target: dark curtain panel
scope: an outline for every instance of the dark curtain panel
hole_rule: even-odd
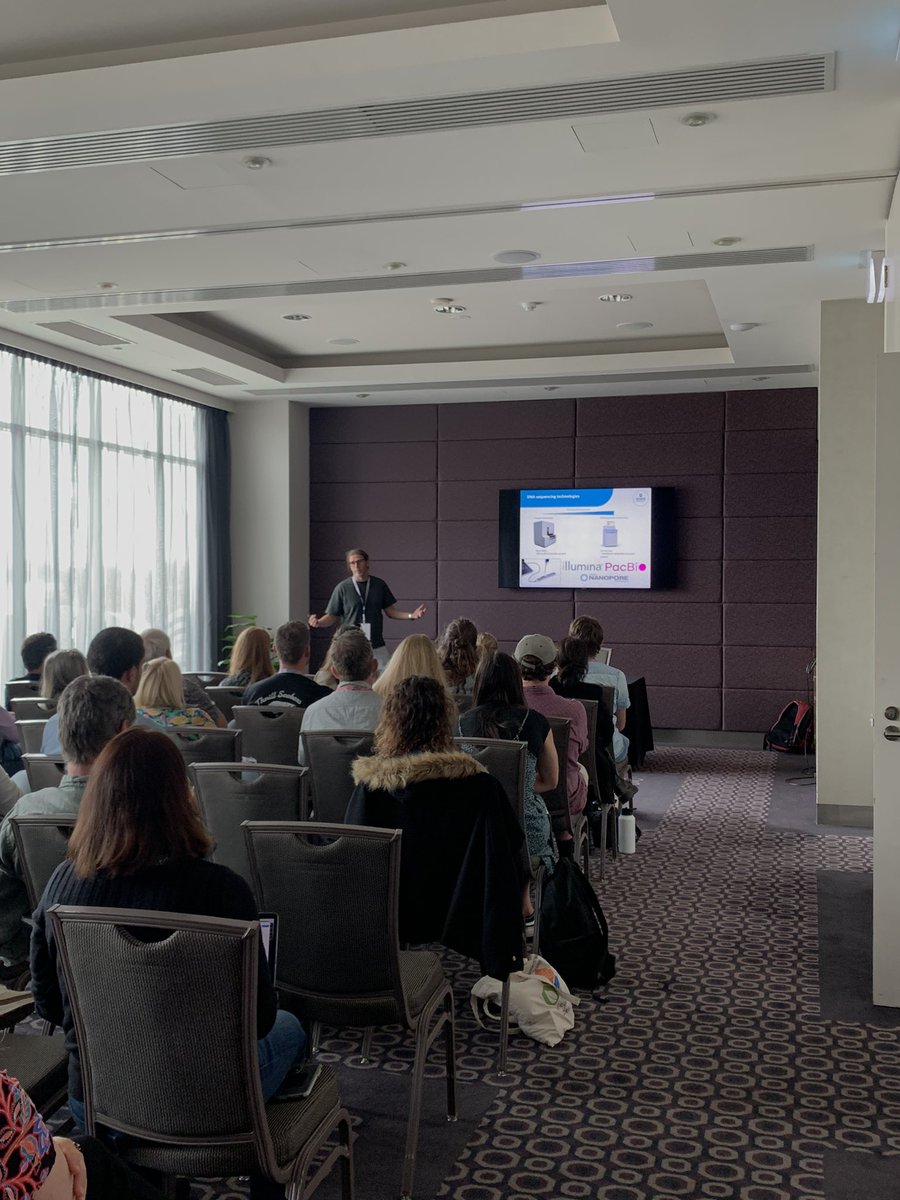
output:
[[[230,441],[227,412],[206,407],[204,414],[206,468],[202,485],[203,525],[206,531],[207,574],[209,591],[208,606],[209,669],[214,669],[221,655],[223,639],[231,608],[230,471]]]

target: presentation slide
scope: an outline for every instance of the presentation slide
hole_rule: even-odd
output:
[[[616,488],[573,490],[521,490],[519,494],[519,530],[520,588],[607,588],[650,589],[652,585],[651,539],[652,521],[652,488]]]

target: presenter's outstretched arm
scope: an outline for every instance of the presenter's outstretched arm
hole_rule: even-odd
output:
[[[417,608],[410,612],[406,612],[398,610],[394,604],[384,610],[385,615],[394,619],[403,620],[420,620],[427,610],[425,604],[420,604]]]
[[[338,617],[328,614],[319,617],[311,613],[308,617],[308,623],[311,628],[323,628],[328,627],[334,624],[338,621]]]

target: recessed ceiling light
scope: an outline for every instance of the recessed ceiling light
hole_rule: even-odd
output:
[[[523,265],[535,261],[541,257],[540,253],[532,250],[508,250],[495,253],[492,257],[497,262],[504,265]]]
[[[466,310],[464,306],[453,304],[437,304],[433,306],[433,311],[438,314],[445,315],[456,316],[465,313]]]
[[[383,269],[391,272],[401,270],[407,266],[406,262],[398,261],[393,261],[383,264]]]
[[[527,312],[531,312],[541,305],[542,302],[529,301],[521,302],[520,308]]]
[[[602,302],[617,303],[630,302],[634,297],[631,294],[621,293],[608,293],[602,294],[597,298]]]
[[[266,156],[256,155],[247,157],[243,161],[243,166],[248,169],[253,170],[262,170],[272,165],[272,160]]]
[[[357,393],[355,398],[364,399],[370,397],[370,393],[362,393]]]
[[[359,344],[359,340],[354,338],[333,338],[328,340],[328,344],[342,346],[346,346]]]
[[[722,247],[729,247],[741,242],[742,238],[738,236],[725,236],[713,240],[713,244]]]
[[[767,375],[751,377],[753,382],[762,382],[767,380],[771,377]]]
[[[631,331],[639,331],[653,328],[653,323],[644,321],[637,321],[633,322],[625,322],[617,323],[616,328],[620,330]]]
[[[309,315],[302,313],[290,313],[283,315],[283,319],[291,321],[306,321],[311,319]]]
[[[717,119],[717,114],[710,112],[692,112],[681,118],[681,123],[686,126],[693,128],[705,126],[709,124]]]
[[[729,330],[736,332],[744,332],[752,330],[758,327],[760,323],[756,322],[734,322],[729,324]]]
[[[544,387],[543,391],[544,390],[548,392],[552,392],[559,389],[559,385],[549,385]]]
[[[98,283],[98,287],[103,290],[111,290],[117,288],[118,284],[112,281],[102,281]]]

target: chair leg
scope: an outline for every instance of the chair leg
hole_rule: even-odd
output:
[[[501,999],[500,1039],[498,1051],[497,1070],[497,1077],[502,1078],[506,1076],[508,1042],[510,987],[510,981],[508,977],[502,984]]]
[[[369,1027],[364,1030],[363,1041],[359,1062],[365,1065],[371,1062],[371,1053],[373,1037],[373,1028]]]
[[[449,1122],[456,1122],[458,1118],[456,1099],[456,1041],[455,1014],[452,990],[448,989],[444,1002],[445,1018],[444,1036],[445,1040],[446,1064],[447,1118]]]
[[[314,1021],[311,1026],[310,1047],[310,1054],[312,1056],[318,1053],[321,1035],[321,1023],[318,1021]]]
[[[349,1119],[342,1119],[339,1126],[338,1133],[340,1146],[345,1151],[340,1160],[341,1182],[341,1192],[342,1200],[354,1200],[355,1192],[355,1185],[353,1167],[352,1144],[352,1133]]]
[[[601,834],[599,852],[599,878],[602,883],[604,875],[604,869],[607,850],[608,825],[609,815],[609,806],[601,802]]]
[[[410,1096],[410,1109],[401,1185],[401,1200],[411,1200],[421,1114],[424,1073],[429,1043],[428,1034],[429,1019],[426,1011],[420,1016],[415,1033],[415,1058],[412,1076]]]

